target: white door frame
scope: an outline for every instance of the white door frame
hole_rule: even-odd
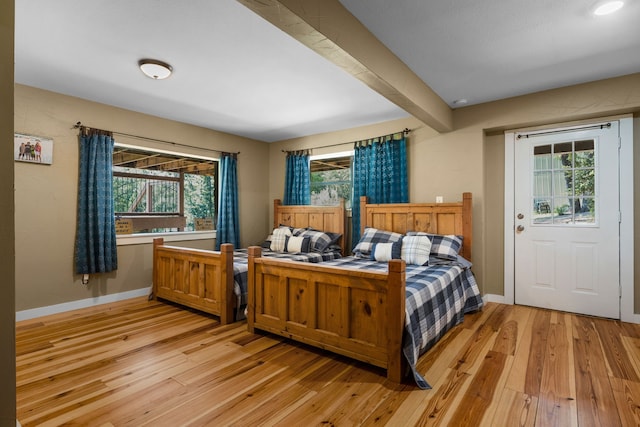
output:
[[[640,323],[640,314],[634,314],[634,225],[633,160],[633,118],[629,116],[620,118],[597,120],[593,124],[615,120],[619,121],[620,143],[619,159],[620,203],[621,218],[620,227],[620,276],[621,296],[620,315],[623,322]],[[516,131],[510,131],[505,133],[504,226],[504,304],[514,304],[515,290],[515,241],[514,237],[515,217],[515,190],[514,186],[515,170],[515,140]],[[577,129],[586,125],[558,128],[564,130]]]

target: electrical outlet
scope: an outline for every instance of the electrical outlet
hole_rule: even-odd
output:
[[[443,203],[443,196],[436,196],[436,203]]]

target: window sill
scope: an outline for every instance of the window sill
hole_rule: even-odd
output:
[[[212,239],[216,239],[216,231],[193,231],[191,232],[179,232],[157,233],[144,233],[125,235],[117,235],[116,240],[117,246],[121,246],[153,243],[153,239],[161,237],[165,242],[197,240]]]

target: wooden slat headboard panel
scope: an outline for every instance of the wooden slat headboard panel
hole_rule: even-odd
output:
[[[280,224],[298,228],[303,228],[310,227],[318,230],[341,234],[343,236],[339,242],[342,248],[343,255],[347,253],[346,244],[345,226],[346,220],[346,213],[343,199],[338,206],[293,205],[282,205],[281,200],[275,198],[274,203],[274,228],[277,228]]]
[[[409,231],[421,231],[436,234],[453,234],[463,236],[463,246],[459,254],[471,262],[472,230],[472,196],[471,192],[464,192],[461,202],[451,203],[410,203],[388,204],[367,204],[367,197],[361,197],[361,234],[366,226],[405,234]]]

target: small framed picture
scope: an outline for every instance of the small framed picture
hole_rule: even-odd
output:
[[[53,139],[46,137],[15,133],[14,138],[14,160],[17,161],[49,165],[52,164],[53,152]]]

